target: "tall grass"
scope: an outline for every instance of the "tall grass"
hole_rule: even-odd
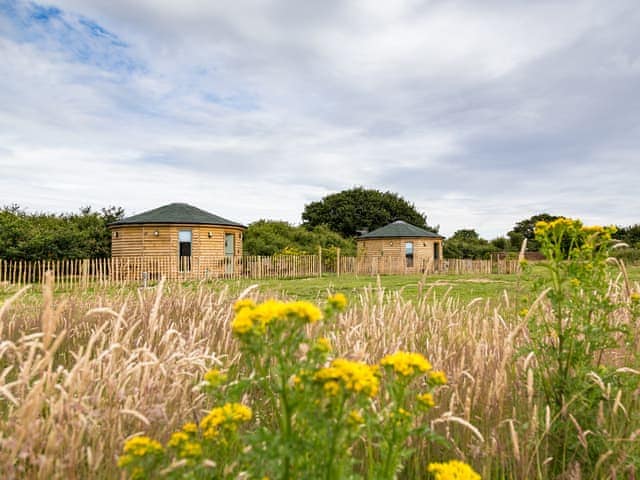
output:
[[[235,296],[226,289],[213,290],[204,284],[195,289],[162,283],[152,290],[79,292],[54,297],[50,281],[38,299],[21,291],[0,307],[0,470],[5,478],[117,478],[120,474],[115,464],[125,439],[139,432],[163,440],[187,421],[199,421],[208,407],[205,396],[194,387],[213,364],[237,365],[239,350],[229,328]],[[405,299],[401,293],[371,286],[353,294],[350,308],[338,318],[330,338],[338,355],[373,363],[399,349],[424,353],[437,369],[446,371],[450,383],[441,390],[431,421],[434,429],[450,441],[442,447],[413,438],[414,455],[402,474],[403,478],[423,478],[427,462],[456,457],[467,461],[486,478],[547,478],[552,459],[548,457],[546,434],[558,419],[550,416],[542,394],[534,388],[535,357],[528,353],[527,321],[505,295],[496,300],[477,299],[465,304],[450,296],[437,296],[433,290],[420,289],[416,299]],[[630,478],[639,462],[640,404],[638,392],[621,385],[600,384],[596,371],[591,379],[601,387],[602,397],[598,420],[614,440],[599,462],[596,478]],[[631,306],[639,285],[630,283],[623,272],[611,282],[609,293],[622,306],[613,313],[615,321],[639,332],[638,318]],[[639,345],[628,345],[609,353],[608,361],[630,378],[640,376],[632,353]],[[543,296],[528,310],[543,315],[553,315]],[[582,442],[590,442],[590,434],[572,423],[571,432]],[[583,478],[578,466],[565,472],[565,478]],[[259,295],[252,290],[242,293],[255,298]]]

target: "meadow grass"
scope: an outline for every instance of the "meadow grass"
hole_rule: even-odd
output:
[[[559,418],[549,417],[543,396],[533,383],[537,360],[527,352],[528,336],[518,302],[527,302],[530,311],[551,315],[544,302],[531,297],[532,280],[516,276],[324,277],[320,279],[265,281],[222,281],[194,284],[164,284],[153,288],[115,287],[56,292],[34,288],[20,293],[5,286],[0,311],[0,470],[5,478],[117,478],[120,474],[116,464],[126,438],[142,433],[164,441],[186,421],[198,422],[211,407],[205,395],[194,388],[212,366],[231,366],[239,362],[240,350],[230,331],[233,304],[241,293],[257,301],[283,296],[314,300],[324,296],[328,290],[347,294],[351,306],[337,318],[329,335],[337,355],[373,363],[399,349],[423,353],[437,369],[445,371],[450,381],[438,394],[429,422],[448,443],[441,445],[412,438],[413,453],[400,478],[424,478],[428,462],[459,458],[468,462],[485,478],[550,478],[546,433]],[[600,461],[595,478],[633,478],[640,454],[638,443],[640,399],[621,384],[604,384],[595,371],[594,384],[603,385],[599,421],[613,435],[610,450]],[[610,362],[631,378],[640,375],[630,353],[638,351],[639,319],[623,307],[612,314],[635,332],[636,343],[610,351]],[[633,268],[627,277],[612,270],[610,294],[626,306],[639,291],[640,269]],[[572,424],[572,436],[589,443],[590,434]],[[578,469],[564,478],[584,478]]]

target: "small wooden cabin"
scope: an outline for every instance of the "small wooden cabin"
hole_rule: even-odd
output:
[[[367,259],[371,265],[377,265],[376,269],[378,273],[421,272],[433,265],[442,258],[442,243],[444,237],[400,220],[398,220],[380,228],[364,234],[356,238],[358,258]],[[365,259],[361,262],[367,263]]]
[[[183,277],[190,273],[201,278],[233,273],[236,259],[242,256],[243,231],[247,228],[241,224],[221,217],[184,203],[173,203],[123,219],[109,225],[112,238],[111,254],[113,259],[127,259],[127,270],[131,270],[130,265],[135,262],[143,264],[135,267],[133,275],[137,276],[143,273],[156,278],[163,276],[170,278]],[[124,261],[119,261],[118,265],[125,265]]]

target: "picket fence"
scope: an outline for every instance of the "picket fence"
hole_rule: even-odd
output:
[[[95,259],[76,259],[48,261],[14,261],[0,259],[0,284],[22,284],[42,283],[46,271],[51,271],[58,287],[86,286],[91,283],[109,284],[139,283],[144,284],[156,281],[163,277],[175,281],[194,281],[222,278],[247,278],[252,279],[275,278],[300,278],[320,276],[325,274],[344,275],[413,274],[511,274],[519,271],[519,263],[515,260],[422,259],[416,257],[411,265],[407,265],[406,259],[401,257],[367,256],[356,257],[340,256],[329,258],[318,255],[280,256],[202,257],[184,257],[180,259],[168,256],[146,257],[126,257]]]

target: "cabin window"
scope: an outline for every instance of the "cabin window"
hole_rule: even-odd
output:
[[[440,244],[436,242],[435,244],[434,242],[434,260],[438,260],[440,257]]]
[[[191,271],[192,240],[192,234],[191,230],[180,230],[178,235],[179,245],[179,261],[180,271],[187,272]]]
[[[413,260],[414,256],[413,254],[414,250],[413,247],[413,242],[406,242],[405,245],[405,250],[406,266],[409,267],[413,267]]]

